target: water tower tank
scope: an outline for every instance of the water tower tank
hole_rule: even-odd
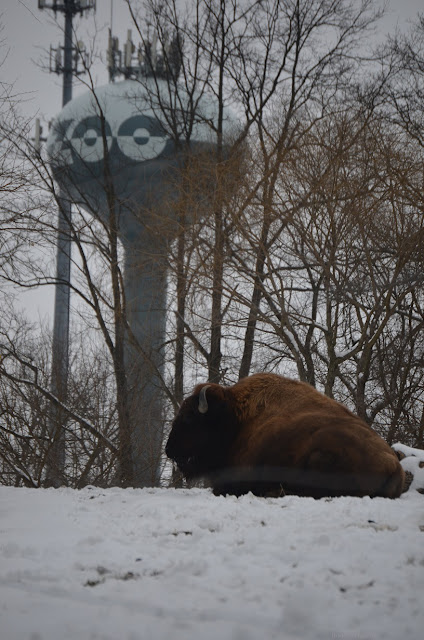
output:
[[[67,104],[56,119],[46,144],[55,177],[71,200],[106,224],[112,206],[119,220],[119,236],[125,253],[124,270],[124,285],[129,323],[139,346],[133,347],[128,340],[126,357],[130,383],[134,388],[131,398],[133,467],[136,486],[151,486],[157,483],[161,456],[163,414],[161,384],[164,370],[163,347],[165,341],[167,245],[175,233],[175,214],[172,207],[173,189],[169,176],[178,163],[179,152],[166,124],[166,115],[180,116],[181,130],[189,107],[189,99],[179,103],[179,112],[169,106],[169,87],[165,81],[149,79],[140,83],[129,80],[104,86],[76,98]],[[197,120],[190,138],[190,149],[205,148],[212,143],[211,129],[205,122],[215,118],[216,111],[211,101],[201,100],[197,109]],[[159,87],[161,107],[155,107]],[[105,146],[109,160],[105,164]]]

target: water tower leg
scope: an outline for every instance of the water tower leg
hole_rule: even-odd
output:
[[[132,436],[132,457],[135,483],[137,487],[158,486],[160,477],[163,440],[163,425],[164,421],[163,402],[164,395],[163,390],[164,358],[163,347],[165,340],[166,302],[166,266],[158,251],[152,252],[152,243],[145,245],[141,241],[126,247],[125,264],[125,289],[129,323],[136,341],[129,340],[126,353],[130,401],[129,405]]]
[[[68,352],[69,346],[70,282],[71,252],[70,225],[71,213],[71,204],[61,191],[58,225],[58,235],[55,296],[51,378],[51,393],[62,402],[66,402],[69,358]],[[66,415],[57,407],[52,407],[49,419],[49,432],[51,443],[47,458],[46,476],[44,485],[50,487],[58,487],[65,484],[65,436],[64,425],[66,421]]]

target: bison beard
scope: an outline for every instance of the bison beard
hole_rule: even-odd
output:
[[[342,405],[317,391],[310,385],[273,374],[256,374],[240,381],[232,387],[210,384],[198,385],[191,396],[184,401],[174,421],[165,452],[176,464],[187,479],[209,477],[216,495],[225,494],[241,495],[250,491],[261,496],[292,494],[318,498],[343,495],[397,497],[403,492],[405,475],[396,455],[384,440],[363,421]]]

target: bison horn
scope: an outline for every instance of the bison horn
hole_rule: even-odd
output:
[[[200,392],[198,409],[201,414],[205,414],[208,410],[208,404],[206,396],[206,392],[210,385],[205,385],[201,390]]]

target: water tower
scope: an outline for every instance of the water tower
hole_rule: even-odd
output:
[[[134,420],[132,438],[133,464],[136,486],[151,486],[157,483],[162,445],[163,404],[162,383],[164,370],[163,347],[165,341],[167,248],[176,231],[175,212],[170,204],[174,195],[170,177],[177,167],[184,151],[167,131],[164,120],[168,108],[178,120],[178,114],[171,105],[173,97],[168,80],[143,74],[142,82],[129,79],[100,87],[74,99],[65,106],[55,121],[48,138],[47,147],[56,179],[71,201],[81,206],[106,223],[111,204],[105,180],[105,150],[113,188],[115,212],[119,219],[119,235],[124,251],[124,286],[129,323],[137,344],[133,347],[128,340],[126,359],[133,388],[131,413]],[[207,148],[211,144],[211,129],[206,123],[217,117],[213,102],[204,99],[199,101],[195,123],[190,140],[190,152]],[[189,96],[179,91],[179,112],[182,126],[190,107]]]

